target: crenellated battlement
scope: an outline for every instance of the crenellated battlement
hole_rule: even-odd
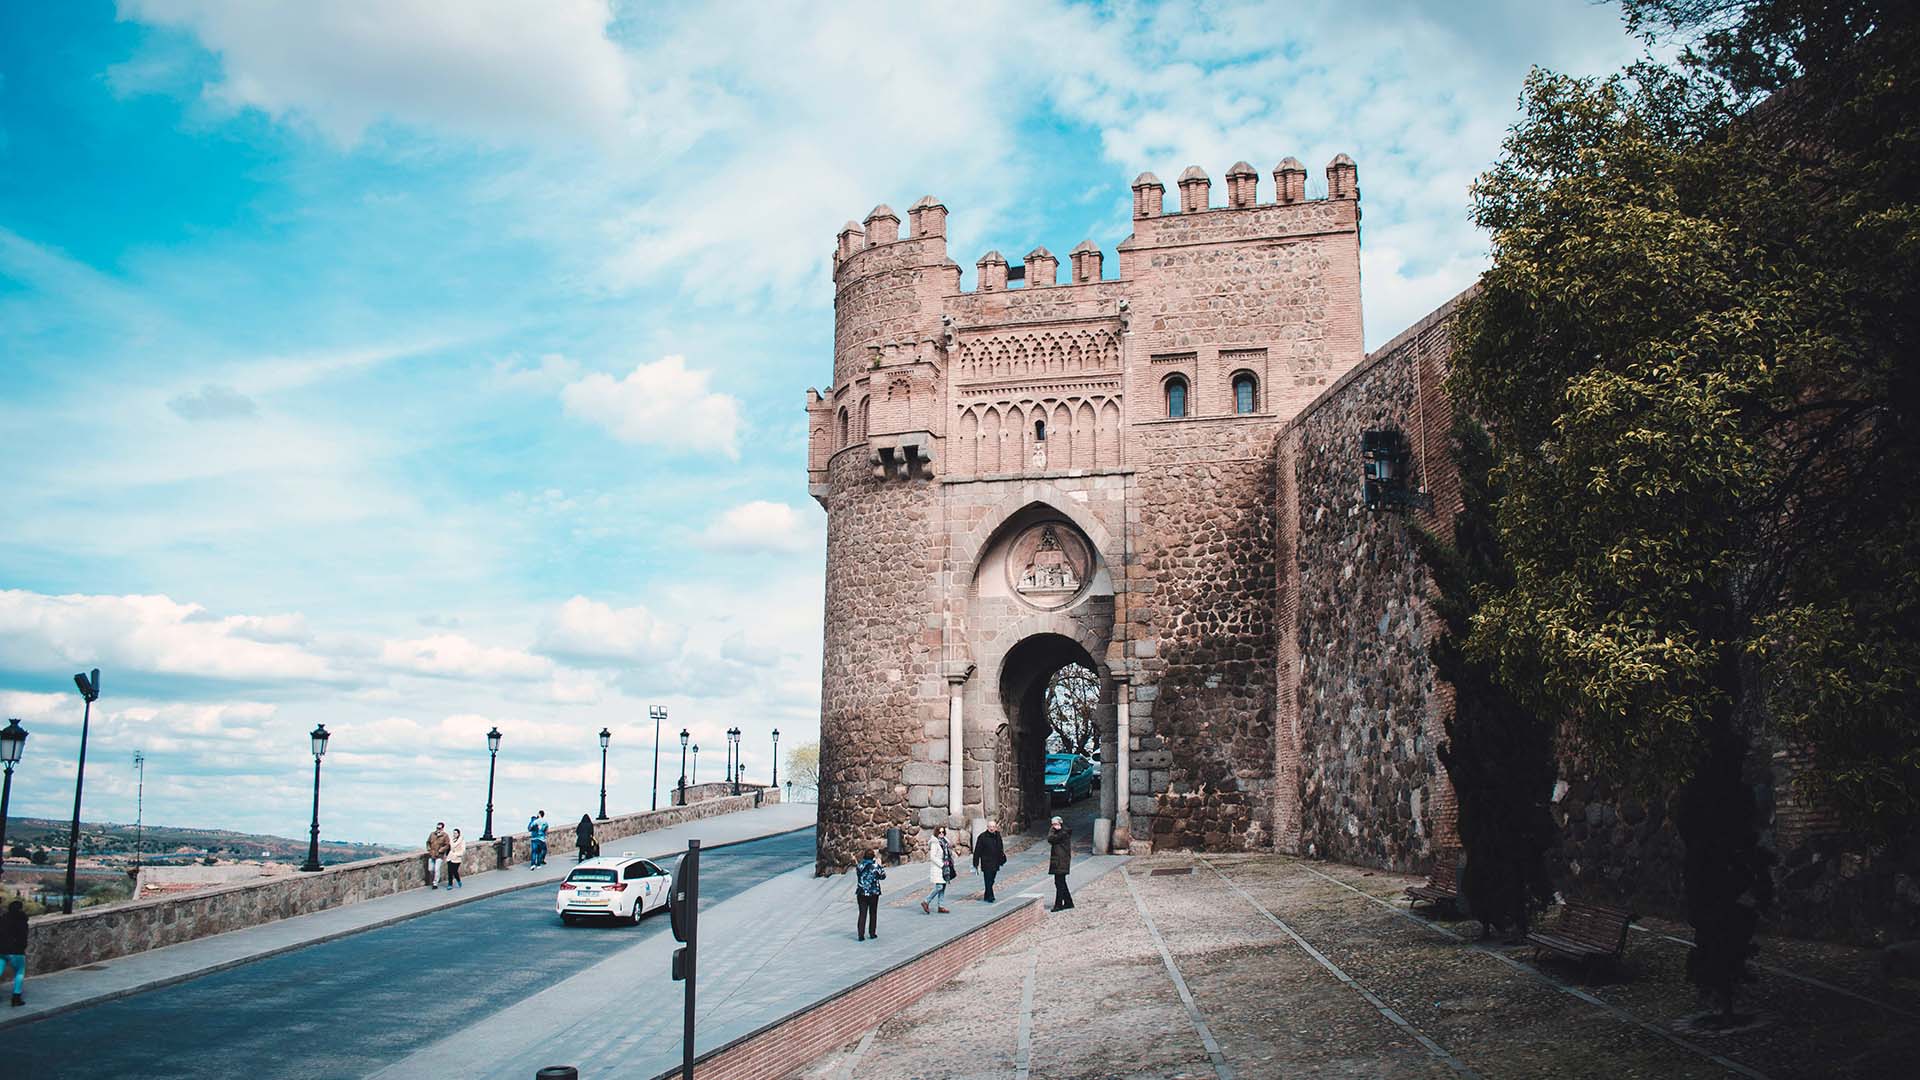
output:
[[[849,220],[837,234],[834,257],[836,275],[844,263],[860,253],[890,246],[903,241],[939,241],[942,254],[946,232],[947,209],[935,196],[925,195],[909,207],[906,236],[901,234],[901,218],[891,207],[883,203],[873,208],[862,222]]]
[[[1296,157],[1285,157],[1273,171],[1275,196],[1272,202],[1260,202],[1258,172],[1246,161],[1237,162],[1226,172],[1227,205],[1214,207],[1210,201],[1211,180],[1199,165],[1187,166],[1177,181],[1179,196],[1177,215],[1292,205],[1310,201],[1358,200],[1357,169],[1351,157],[1341,152],[1326,165],[1327,194],[1320,200],[1308,200],[1306,193],[1306,169]],[[1165,209],[1165,185],[1151,172],[1143,172],[1132,183],[1134,219],[1147,219],[1168,216]]]

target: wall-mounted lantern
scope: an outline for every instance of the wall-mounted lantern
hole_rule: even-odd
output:
[[[1403,433],[1397,429],[1365,430],[1360,438],[1364,469],[1364,502],[1369,510],[1400,510],[1429,504],[1426,494],[1412,488],[1410,476],[1411,455]]]

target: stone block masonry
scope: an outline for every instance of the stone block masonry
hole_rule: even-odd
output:
[[[424,850],[209,890],[36,918],[30,923],[29,966],[32,976],[89,964],[425,886]],[[595,824],[603,845],[623,837],[780,801],[774,791],[712,799],[682,807],[620,815]],[[499,868],[495,845],[475,839],[469,841],[462,873],[469,875]],[[570,822],[557,822],[549,836],[549,856],[558,858],[575,853],[575,837]],[[510,835],[515,857],[524,862],[529,846],[526,832]]]

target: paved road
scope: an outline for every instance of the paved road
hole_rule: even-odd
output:
[[[655,935],[671,934],[663,912],[634,927],[562,926],[554,913],[551,885],[509,893],[10,1029],[0,1039],[0,1073],[10,1077],[277,1078],[358,1078]],[[814,831],[809,829],[704,852],[701,889],[703,909],[777,875],[814,862]],[[602,1007],[601,1002],[581,1002],[582,1013]]]

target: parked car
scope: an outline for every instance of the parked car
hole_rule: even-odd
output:
[[[672,875],[653,862],[628,853],[617,857],[598,857],[579,863],[559,886],[556,898],[556,910],[563,922],[572,925],[585,918],[622,919],[637,925],[647,912],[668,908],[672,885]]]
[[[1097,770],[1087,758],[1074,754],[1056,753],[1047,755],[1045,770],[1045,783],[1050,796],[1059,801],[1070,803],[1090,795]]]

